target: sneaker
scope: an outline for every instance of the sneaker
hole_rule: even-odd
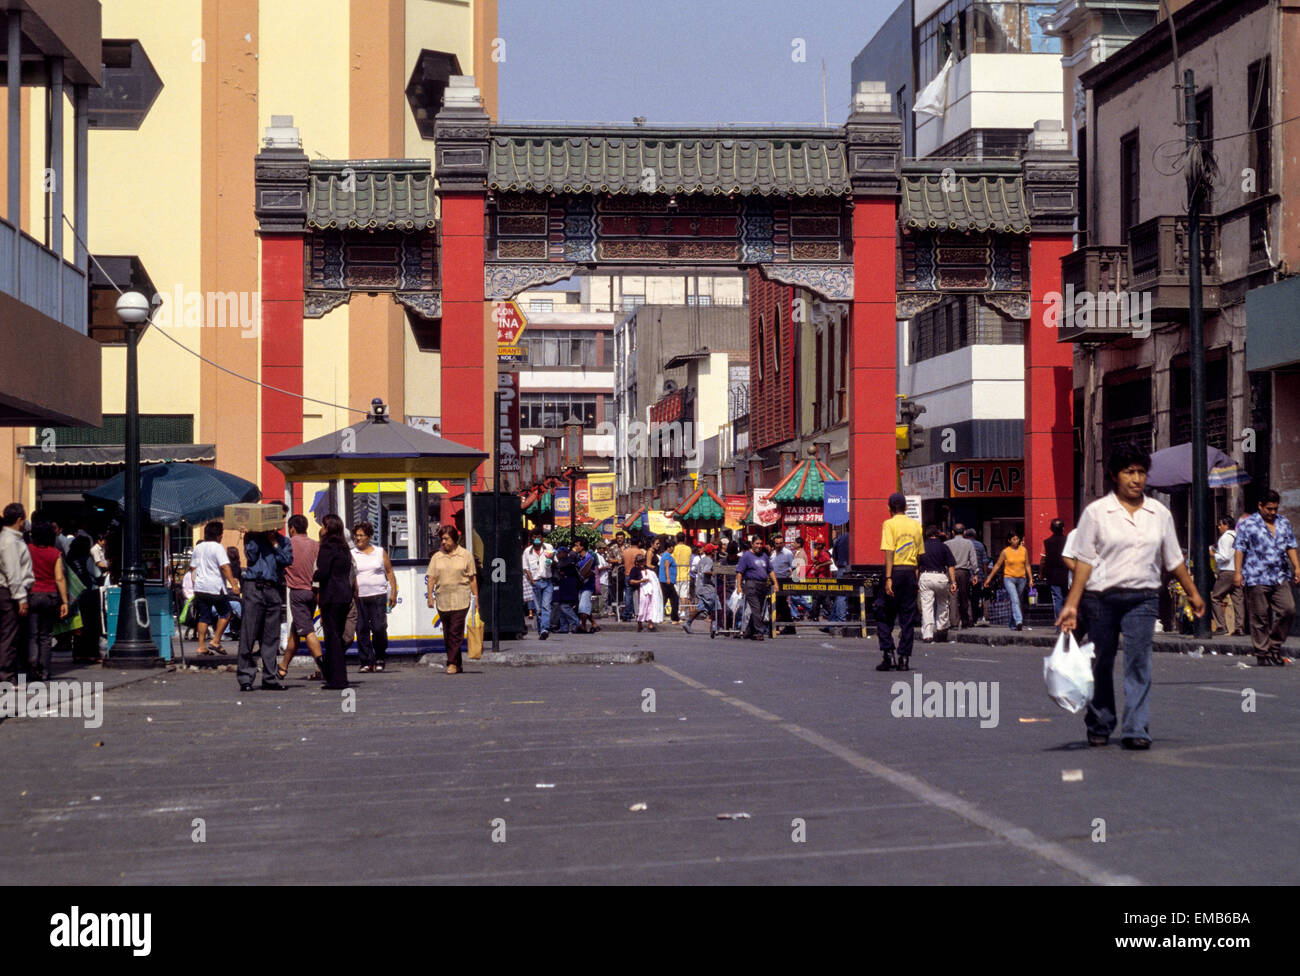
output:
[[[1131,750],[1148,750],[1151,744],[1151,740],[1144,738],[1124,738],[1121,740],[1123,748]]]
[[[1015,624],[1014,629],[1019,632],[1024,630],[1023,624]]]
[[[539,639],[543,641],[547,640],[549,637],[549,631],[542,631],[539,636]]]
[[[682,622],[682,626],[685,633],[690,634],[692,633],[691,626],[691,621],[688,619]]]

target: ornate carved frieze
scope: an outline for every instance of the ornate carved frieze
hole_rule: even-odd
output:
[[[1023,158],[1024,187],[1026,208],[1034,231],[1072,231],[1078,211],[1078,161],[1066,150],[1049,150],[1030,150]]]
[[[847,157],[850,180],[856,195],[897,195],[902,153],[902,122],[891,113],[877,112],[855,112],[845,124]]]
[[[577,271],[577,265],[569,263],[487,264],[485,268],[484,294],[487,300],[506,300],[531,287],[567,279]]]
[[[759,265],[765,277],[771,280],[807,289],[830,301],[852,301],[854,292],[854,271],[851,265],[843,264],[764,264]]]
[[[350,301],[351,291],[331,291],[309,290],[304,293],[304,318],[321,318],[333,309]]]
[[[307,218],[309,170],[307,156],[299,149],[270,148],[262,150],[255,158],[254,172],[255,186],[255,214],[262,232],[296,232],[304,229]]]
[[[1030,295],[1026,292],[995,292],[978,295],[979,299],[986,305],[1002,313],[1011,318],[1019,320],[1028,320],[1030,316]]]
[[[397,303],[409,309],[426,318],[433,319],[442,318],[442,300],[440,291],[430,291],[428,292],[394,292],[394,298]]]
[[[939,304],[945,296],[938,292],[899,292],[896,297],[896,315],[898,319],[909,319]]]

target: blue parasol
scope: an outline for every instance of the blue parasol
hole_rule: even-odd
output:
[[[222,517],[225,505],[258,501],[262,494],[256,485],[227,472],[184,462],[170,462],[143,466],[140,472],[140,496],[142,509],[154,523],[172,525],[182,522],[197,523]],[[99,503],[114,503],[120,508],[124,501],[125,475],[125,471],[96,488],[84,493],[88,501]]]

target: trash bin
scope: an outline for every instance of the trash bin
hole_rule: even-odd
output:
[[[146,584],[145,589],[149,611],[151,635],[162,659],[170,661],[172,657],[171,640],[174,629],[174,619],[172,611],[172,599],[170,590],[165,584]],[[112,647],[116,639],[116,635],[121,591],[119,587],[105,587],[107,638],[110,661]]]

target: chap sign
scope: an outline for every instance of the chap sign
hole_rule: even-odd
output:
[[[1000,498],[1023,497],[1024,489],[1023,462],[1018,461],[999,461],[995,462],[955,462],[950,465],[949,484],[951,498]]]

